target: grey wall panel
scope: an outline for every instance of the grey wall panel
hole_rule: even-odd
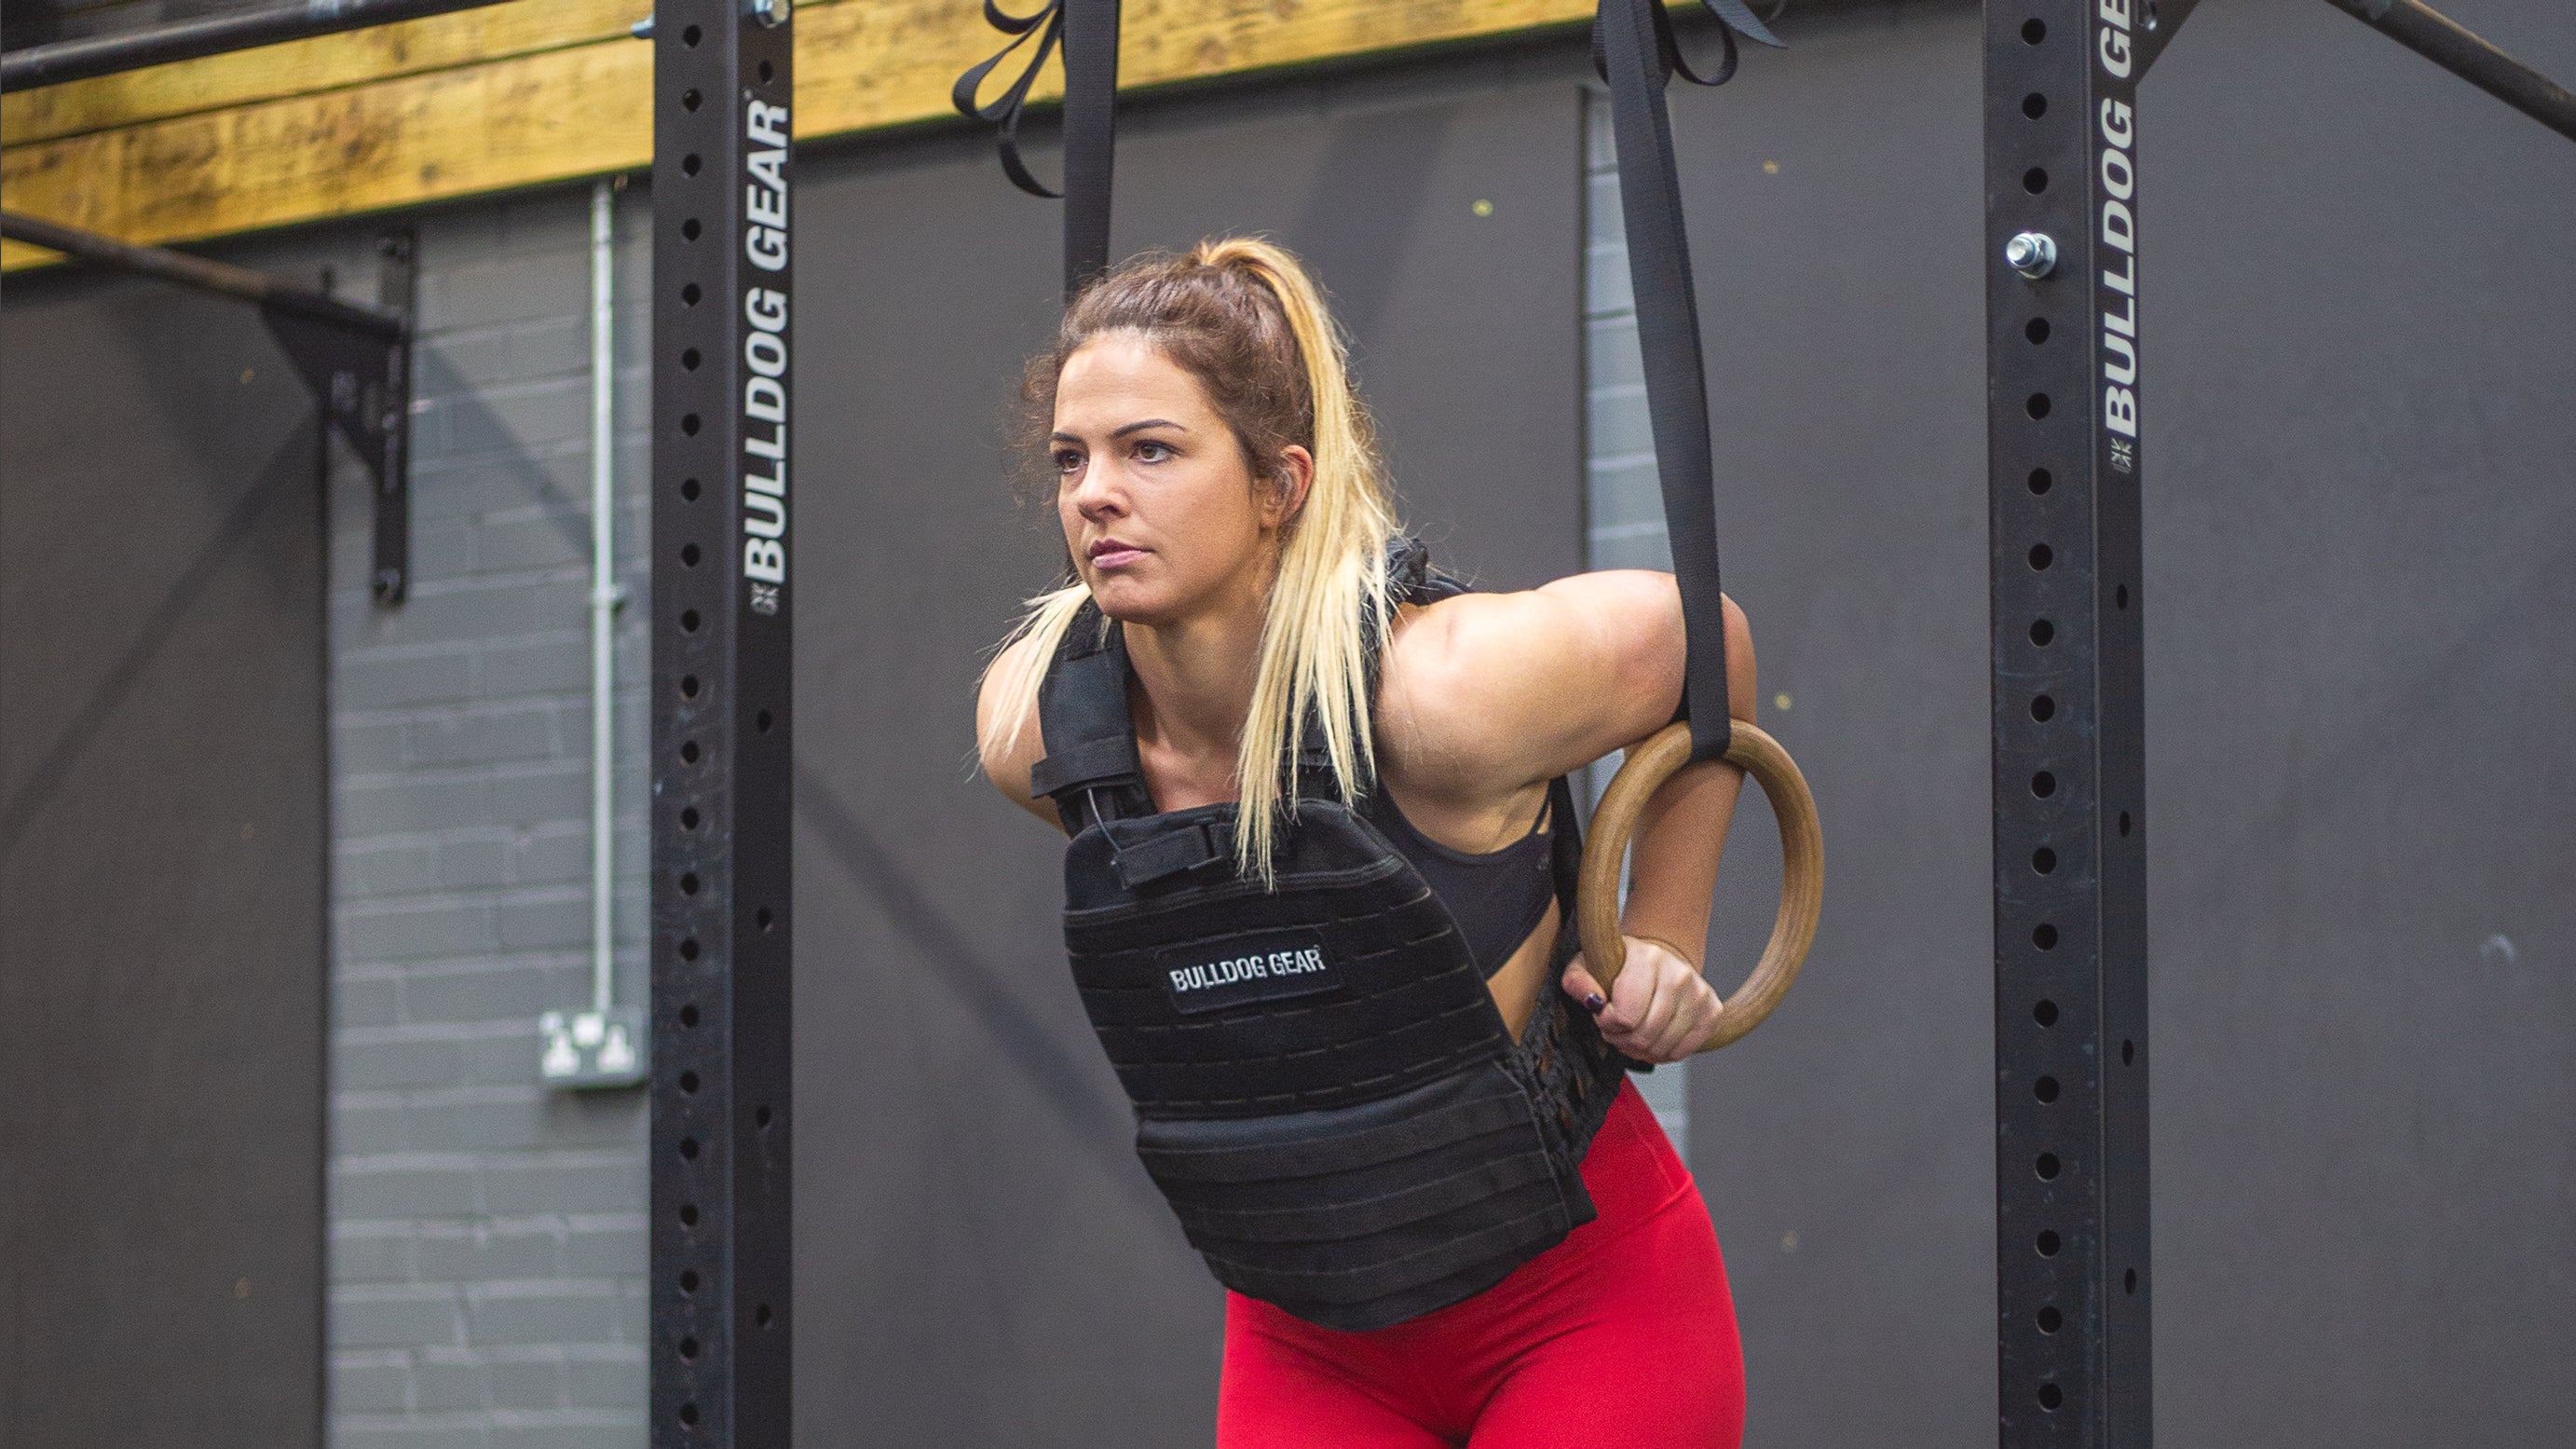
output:
[[[312,405],[250,310],[144,283],[64,276],[12,281],[0,366],[0,837],[0,1140],[7,1143],[0,1207],[0,1405],[13,1445],[307,1445],[319,1442],[324,842],[321,529]]]
[[[1132,1159],[1128,1113],[1065,979],[1057,921],[1060,844],[970,775],[971,689],[985,651],[1061,550],[1050,511],[1013,508],[998,445],[1007,381],[1054,324],[1058,212],[1008,190],[982,140],[948,135],[811,158],[801,187],[804,290],[797,345],[809,400],[799,451],[803,568],[830,586],[808,590],[799,640],[798,1434],[811,1444],[1182,1445],[1207,1442],[1212,1420],[1222,1300]],[[1569,570],[1581,556],[1576,295],[1578,112],[1568,67],[1527,85],[1489,61],[1425,86],[1364,80],[1134,110],[1120,153],[1120,248],[1187,243],[1214,229],[1264,228],[1310,257],[1342,301],[1415,518],[1479,575],[1522,583]]]
[[[2147,517],[2159,1421],[2166,1444],[2546,1444],[2576,1437],[2575,1217],[2566,1125],[2576,1113],[2576,891],[2567,718],[2576,678],[2561,622],[2576,591],[2567,341],[2576,310],[2576,150],[2324,6],[2256,0],[2202,9],[2141,91],[2150,472]],[[1694,1163],[1731,1256],[1751,1373],[1751,1442],[1785,1445],[1980,1443],[1992,1435],[1989,966],[1977,22],[1973,6],[1941,4],[1793,12],[1788,55],[1755,54],[1725,91],[1674,93],[1722,441],[1730,588],[1751,612],[1775,728],[1806,764],[1826,815],[1833,886],[1809,973],[1772,1025],[1694,1073]],[[2555,74],[2576,73],[2576,31],[2544,0],[2462,0],[2444,9]],[[1767,923],[1774,856],[1758,809],[1742,822],[1717,936],[1745,961]]]

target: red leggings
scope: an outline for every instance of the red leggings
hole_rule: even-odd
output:
[[[1316,1327],[1264,1302],[1229,1293],[1217,1449],[1647,1449],[1736,1449],[1742,1437],[1745,1381],[1735,1319],[1718,1243],[1691,1178],[1633,1086],[1624,1083],[1581,1169],[1600,1216],[1492,1288],[1466,1301],[1386,1329],[1354,1334]]]

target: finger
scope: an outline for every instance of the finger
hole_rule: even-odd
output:
[[[1641,1017],[1634,1034],[1642,1048],[1663,1053],[1676,1029],[1675,1022],[1690,996],[1691,983],[1685,964],[1666,956],[1656,962],[1656,988],[1647,1010]]]
[[[1657,1037],[1655,1044],[1658,1062],[1678,1061],[1696,1052],[1712,1031],[1722,1004],[1705,981],[1694,977],[1691,981],[1683,983],[1684,989],[1674,993],[1678,999],[1675,1012],[1665,1031]]]
[[[1607,997],[1578,954],[1561,976],[1562,989],[1579,1003],[1597,1015],[1607,1005]]]
[[[1655,954],[1632,946],[1630,962],[1612,985],[1607,1008],[1598,1015],[1605,1034],[1633,1040],[1654,1006],[1662,981],[1662,974]]]

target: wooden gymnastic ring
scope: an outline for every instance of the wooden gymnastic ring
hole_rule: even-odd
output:
[[[1737,720],[1724,759],[1741,767],[1764,789],[1777,820],[1784,860],[1782,895],[1770,940],[1751,974],[1725,1002],[1717,1027],[1696,1052],[1714,1051],[1743,1037],[1768,1016],[1793,983],[1813,940],[1821,909],[1822,847],[1820,823],[1813,797],[1796,763],[1773,737],[1753,725]],[[1650,796],[1690,761],[1691,737],[1688,722],[1676,722],[1631,749],[1594,813],[1578,876],[1576,922],[1586,966],[1606,996],[1625,962],[1625,939],[1621,933],[1619,886],[1632,834]]]

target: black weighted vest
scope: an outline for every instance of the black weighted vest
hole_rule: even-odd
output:
[[[1142,779],[1128,702],[1129,667],[1121,633],[1087,605],[1070,627],[1040,690],[1045,758],[1032,769],[1033,790],[1053,798],[1067,829],[1065,936],[1080,997],[1138,1115],[1137,1152],[1219,1282],[1325,1327],[1356,1331],[1392,1325],[1473,1296],[1596,1215],[1578,1167],[1628,1064],[1552,983],[1574,951],[1571,888],[1580,848],[1570,790],[1561,778],[1550,789],[1562,930],[1550,977],[1522,1041],[1514,1043],[1448,908],[1364,812],[1345,808],[1319,744],[1299,760],[1299,801],[1274,849],[1275,889],[1234,871],[1233,803],[1157,813]],[[1427,570],[1427,551],[1407,540],[1389,558],[1399,600],[1427,601],[1458,590]]]

